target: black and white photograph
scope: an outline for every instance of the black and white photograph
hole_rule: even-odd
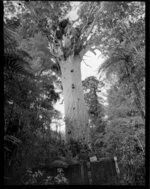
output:
[[[146,172],[145,107],[145,26],[146,2],[142,1],[52,1],[11,0],[3,2],[3,30],[4,52],[4,163],[4,185],[63,185],[67,188],[67,185],[132,186],[146,186]]]

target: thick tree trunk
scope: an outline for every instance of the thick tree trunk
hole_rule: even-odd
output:
[[[62,76],[63,93],[64,99],[65,116],[66,130],[66,137],[67,141],[70,141],[70,139],[76,140],[80,140],[86,143],[89,142],[89,134],[88,115],[86,105],[84,99],[84,95],[82,87],[81,76],[81,67],[80,69],[81,60],[79,56],[75,56],[71,55],[66,61],[61,61],[60,64]]]

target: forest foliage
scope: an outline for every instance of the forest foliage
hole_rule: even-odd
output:
[[[63,18],[71,9],[70,3],[65,1],[59,2],[39,1],[38,3],[34,2],[14,1],[5,1],[4,3],[4,93],[5,97],[4,102],[4,148],[5,170],[5,177],[6,183],[17,183],[17,178],[23,176],[26,169],[45,166],[50,166],[54,160],[64,161],[68,164],[79,160],[81,151],[86,148],[79,144],[65,144],[61,137],[60,133],[55,132],[49,127],[53,119],[61,119],[60,113],[54,108],[54,104],[59,100],[59,93],[54,89],[56,85],[62,88],[60,80],[60,69],[56,58],[49,50],[54,43],[49,43],[53,38],[54,28],[58,26],[60,18]],[[106,58],[105,62],[98,68],[99,78],[92,76],[85,79],[82,83],[84,92],[84,96],[88,109],[92,151],[98,157],[110,157],[117,156],[121,172],[120,179],[120,184],[143,185],[145,182],[145,78],[145,2],[106,2],[101,3],[97,2],[82,2],[78,12],[79,16],[79,28],[82,32],[81,39],[83,50],[85,42],[90,50],[98,49]],[[103,88],[109,83],[110,88],[107,92],[107,99],[108,105],[104,106],[101,97]]]

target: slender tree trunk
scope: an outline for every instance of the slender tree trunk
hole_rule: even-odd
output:
[[[136,81],[133,81],[133,85],[136,96],[136,104],[138,108],[140,113],[143,120],[145,120],[145,113],[142,105],[140,93],[136,83],[134,82]]]
[[[134,78],[133,79],[131,72],[128,70],[130,70],[129,67],[133,66],[132,63],[133,64],[131,60],[130,64],[132,64],[130,66],[128,62],[127,61],[125,65],[127,72],[128,74],[129,72],[129,75],[132,79],[133,87],[134,93],[135,91],[136,98],[135,102],[138,110],[139,110],[139,112],[143,120],[145,121],[145,113],[144,109],[142,105],[142,102],[140,92],[138,86],[138,82],[137,84]]]
[[[81,70],[80,66],[81,62],[81,58],[79,56],[75,56],[71,55],[66,61],[61,61],[60,64],[62,76],[63,93],[64,99],[65,116],[66,130],[66,137],[67,141],[70,141],[70,139],[76,140],[80,140],[86,143],[88,143],[89,139],[89,134],[88,115],[86,105],[84,99],[84,95],[82,87],[81,76]]]

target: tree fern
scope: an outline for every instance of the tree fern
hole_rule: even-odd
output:
[[[144,116],[143,101],[142,102],[143,97],[140,92],[139,89],[140,80],[142,79],[143,81],[144,71],[144,62],[143,57],[144,57],[143,53],[143,49],[141,49],[140,54],[142,54],[140,57],[142,60],[141,62],[138,61],[139,59],[139,53],[135,52],[134,53],[134,49],[128,48],[130,46],[125,46],[121,48],[116,48],[112,51],[110,56],[103,64],[99,69],[98,72],[100,73],[101,70],[106,71],[106,75],[108,78],[110,77],[112,73],[116,73],[119,79],[119,83],[120,82],[128,84],[128,86],[132,88],[136,96],[136,103],[138,108],[141,113],[141,115],[143,118],[144,120]],[[138,74],[140,69],[142,73]],[[140,78],[139,79],[139,75],[142,77]]]
[[[32,60],[32,57],[26,52],[17,48],[17,40],[16,42],[15,37],[17,34],[11,30],[4,23],[4,64],[5,62],[4,66],[8,69],[12,69],[11,70],[18,73],[29,74],[30,66],[29,62]]]

